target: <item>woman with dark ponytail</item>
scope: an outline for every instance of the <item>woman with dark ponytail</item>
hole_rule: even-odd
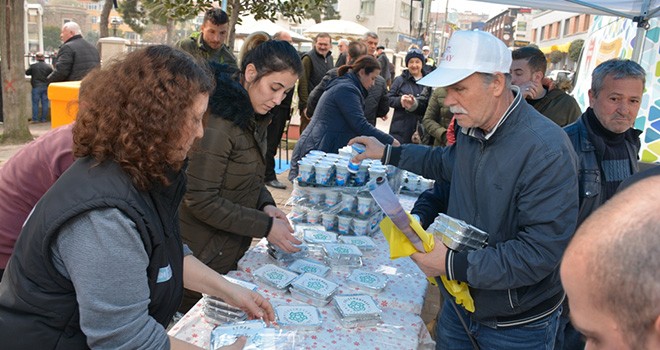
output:
[[[380,64],[374,56],[367,55],[361,57],[351,65],[345,65],[339,68],[338,77],[329,82],[317,105],[314,116],[296,144],[292,158],[289,179],[292,180],[296,177],[298,172],[297,161],[311,150],[321,150],[326,152],[337,153],[338,149],[346,145],[349,140],[357,136],[374,136],[382,143],[399,145],[394,138],[371,125],[364,116],[364,99],[367,94],[367,90],[371,88],[380,72]]]
[[[271,122],[270,110],[281,103],[285,96],[292,91],[302,69],[302,64],[296,50],[288,42],[269,39],[266,33],[257,33],[246,40],[247,48],[240,59],[240,71],[236,72],[227,66],[214,66],[217,90],[209,98],[209,115],[201,142],[191,151],[188,172],[188,186],[180,211],[182,238],[202,262],[221,274],[237,269],[237,263],[250,246],[252,239],[266,237],[269,242],[288,252],[298,251],[294,245],[302,243],[292,235],[293,230],[285,215],[276,205],[264,182],[267,125]],[[187,290],[180,311],[187,311],[200,299],[200,295]]]

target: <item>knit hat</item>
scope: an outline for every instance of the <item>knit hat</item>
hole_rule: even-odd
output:
[[[418,58],[422,63],[423,64],[425,60],[424,56],[421,50],[417,49],[413,49],[409,50],[405,57],[405,65],[408,66],[408,62],[413,58]]]

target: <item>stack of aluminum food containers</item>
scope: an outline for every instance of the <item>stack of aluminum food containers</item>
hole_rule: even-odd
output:
[[[387,276],[379,273],[363,270],[354,270],[346,279],[347,285],[353,287],[359,288],[361,290],[368,292],[372,294],[377,294],[383,291],[387,285],[388,281]]]
[[[312,273],[307,272],[300,275],[299,277],[292,281],[289,290],[294,298],[315,306],[321,307],[327,304],[338,289],[339,285]]]
[[[209,295],[203,294],[203,312],[205,317],[216,323],[221,324],[232,323],[247,320],[248,316],[245,312],[226,303],[221,299]],[[253,291],[257,290],[258,286],[252,283],[244,281],[227,276],[225,277],[228,281],[242,286]]]
[[[278,326],[285,329],[300,331],[311,331],[319,329],[322,323],[322,317],[317,307],[310,305],[280,305],[274,307]]]
[[[325,254],[324,261],[334,268],[345,268],[350,269],[357,268],[362,266],[362,257],[363,255],[360,249],[356,245],[341,243],[327,243],[322,246]]]
[[[450,249],[458,251],[464,251],[480,249],[487,245],[488,234],[485,232],[463,221],[441,213],[436,218],[433,223],[429,228],[429,231],[441,238],[442,242]]]
[[[371,296],[364,294],[343,294],[341,295],[336,295],[333,299],[333,303],[338,314],[339,319],[343,326],[348,328],[364,326],[372,326],[381,323],[381,317],[382,311],[377,305],[375,301]]]

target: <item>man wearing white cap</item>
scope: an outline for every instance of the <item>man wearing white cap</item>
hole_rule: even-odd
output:
[[[445,276],[448,280],[467,283],[475,308],[469,312],[441,287],[445,300],[438,319],[437,349],[553,349],[564,294],[559,279],[559,261],[575,229],[578,211],[577,158],[569,140],[563,130],[524,101],[518,88],[510,84],[511,53],[501,41],[488,33],[475,31],[458,31],[452,36],[438,68],[421,80],[420,84],[446,87],[447,93],[444,103],[450,108],[460,128],[455,145],[435,148],[420,145],[384,146],[373,138],[361,137],[350,140],[366,144],[367,150],[355,160],[371,157],[426,177],[449,183],[449,195],[445,198],[448,215],[464,221],[488,233],[487,247],[476,250],[456,251],[449,249],[437,237],[432,252],[412,254],[412,258],[427,276]]]

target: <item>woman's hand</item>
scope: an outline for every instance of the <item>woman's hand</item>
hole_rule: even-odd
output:
[[[284,220],[277,218],[273,218],[273,223],[270,231],[266,239],[271,243],[277,246],[283,250],[288,253],[292,253],[297,252],[301,248],[294,246],[303,243],[297,239],[292,235],[293,231],[291,226],[285,217]]]
[[[262,319],[269,325],[276,320],[272,305],[261,294],[225,280],[226,285],[223,288],[222,295],[216,295],[219,297],[225,302],[246,312],[251,319]]]
[[[263,211],[271,217],[280,219],[285,220],[288,224],[288,219],[286,218],[286,214],[281,210],[273,205],[266,205],[263,209]],[[291,229],[291,232],[293,232],[293,229]]]
[[[401,104],[404,109],[411,109],[415,102],[415,97],[409,94],[408,94],[406,95],[402,95],[401,98]]]

